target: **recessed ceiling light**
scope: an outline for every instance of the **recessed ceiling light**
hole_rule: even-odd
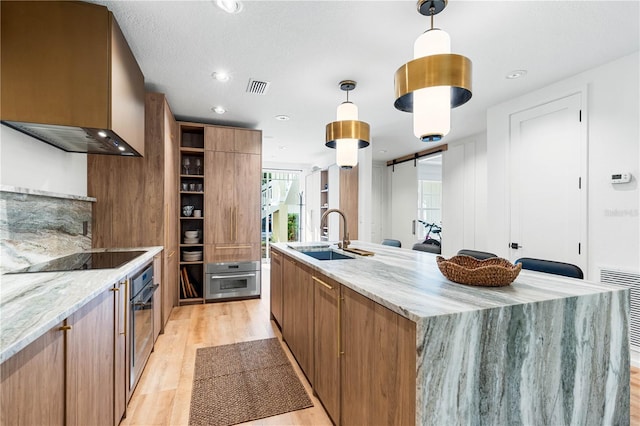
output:
[[[224,107],[220,106],[217,106],[215,107],[211,107],[212,111],[218,114],[223,114],[227,111],[226,110]]]
[[[286,115],[277,115],[276,114],[275,119],[281,121],[285,121],[290,120],[290,117]]]
[[[278,148],[280,150],[286,150],[287,148],[287,146],[285,145],[279,145]]]
[[[508,79],[517,79],[523,77],[527,74],[527,71],[525,70],[515,70],[510,72],[506,75],[507,80]]]
[[[107,133],[103,131],[99,131],[98,134],[99,136],[103,138],[107,137]]]
[[[242,11],[243,7],[242,3],[238,1],[232,0],[215,0],[215,4],[221,9],[226,12],[232,14],[236,14]]]
[[[225,82],[229,81],[230,77],[229,74],[223,71],[219,71],[217,72],[213,72],[212,75],[213,78],[220,82]]]
[[[125,151],[125,148],[123,146],[119,146],[118,149],[121,151]]]
[[[383,153],[381,154],[387,153],[387,150],[379,150],[379,153]]]

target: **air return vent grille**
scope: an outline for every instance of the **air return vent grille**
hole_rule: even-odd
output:
[[[640,351],[640,273],[618,271],[613,269],[601,268],[600,275],[601,282],[622,285],[630,288],[630,305],[629,334],[630,344],[635,351]]]
[[[270,85],[270,82],[251,79],[250,79],[248,83],[247,89],[247,93],[249,93],[261,95],[265,95]]]

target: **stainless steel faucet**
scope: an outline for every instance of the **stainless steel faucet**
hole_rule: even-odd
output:
[[[326,218],[330,213],[334,212],[339,213],[343,220],[343,237],[342,242],[338,244],[340,249],[346,249],[350,243],[346,217],[342,211],[338,209],[329,209],[322,214],[320,225],[322,234],[322,228],[325,224]]]

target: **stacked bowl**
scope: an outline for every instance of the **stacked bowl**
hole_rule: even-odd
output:
[[[198,244],[199,242],[198,231],[196,230],[194,231],[185,231],[184,242],[184,244]]]
[[[193,251],[183,250],[183,261],[186,262],[193,262],[202,260],[202,253],[204,253],[200,250],[198,251]]]

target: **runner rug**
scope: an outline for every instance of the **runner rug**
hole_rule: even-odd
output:
[[[194,380],[191,400],[189,425],[194,426],[204,425],[227,426],[272,416],[314,406],[284,352],[277,338],[268,339],[197,349],[194,373]]]

